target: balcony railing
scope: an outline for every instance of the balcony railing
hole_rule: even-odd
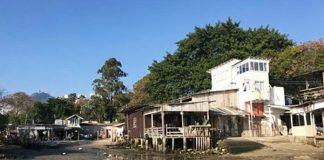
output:
[[[154,127],[152,128],[146,128],[145,131],[145,135],[148,135],[150,139],[151,138],[155,138],[162,137],[163,133],[162,127]]]
[[[189,138],[198,137],[206,137],[210,136],[210,132],[209,131],[211,126],[209,125],[192,125],[184,127],[168,127],[166,124],[165,133],[166,137],[169,138],[178,138],[185,137]],[[162,138],[163,136],[163,132],[162,127],[155,127],[153,128],[146,128],[145,130],[145,134],[150,138]]]
[[[322,98],[324,98],[324,86],[319,86],[321,87],[317,87],[303,90],[300,91],[300,95],[301,95],[304,101],[308,101],[315,100]]]
[[[187,137],[208,137],[210,134],[210,129],[211,125],[191,125],[189,126],[184,128],[184,136]]]

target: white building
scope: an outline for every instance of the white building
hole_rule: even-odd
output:
[[[259,113],[263,112],[263,108],[258,107],[261,105],[263,106],[265,101],[269,101],[270,99],[269,71],[269,60],[263,59],[248,58],[244,60],[232,59],[224,63],[209,70],[208,72],[211,73],[212,79],[212,91],[224,90],[233,89],[238,89],[238,107],[243,110],[250,112],[251,110],[250,103],[252,100],[253,106],[253,111],[256,111],[257,114],[259,109]]]
[[[276,87],[272,88],[269,83],[269,64],[270,60],[266,59],[252,58],[250,57],[244,60],[232,59],[207,71],[211,74],[212,84],[212,91],[237,90],[237,108],[250,113],[250,116],[244,120],[244,130],[250,130],[250,135],[265,135],[265,133],[271,133],[266,135],[272,136],[275,128],[279,133],[278,125],[282,125],[280,118],[280,116],[284,114],[285,110],[290,110],[285,106],[283,87]],[[267,130],[265,127],[261,128],[262,125],[267,126]],[[273,132],[268,132],[270,128]],[[264,120],[266,117],[266,123]]]

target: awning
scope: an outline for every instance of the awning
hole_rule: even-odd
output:
[[[236,116],[241,116],[250,115],[250,113],[243,110],[237,108],[227,107],[213,107],[209,108],[209,110],[214,112],[218,115]]]

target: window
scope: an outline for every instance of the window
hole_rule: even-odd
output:
[[[133,117],[133,128],[137,128],[137,121],[136,117]]]
[[[254,62],[254,67],[255,71],[258,71],[259,70],[258,63],[259,62]]]
[[[244,92],[248,90],[249,90],[249,82],[245,82],[244,84],[243,82],[243,90]]]
[[[251,66],[250,70],[254,70],[254,63],[252,62],[250,62],[250,68]]]
[[[264,63],[264,71],[267,71],[267,63]]]
[[[240,68],[240,74],[243,73],[243,69],[241,65]]]
[[[255,90],[259,92],[263,91],[264,87],[264,82],[262,81],[255,81]]]
[[[249,63],[244,63],[246,64],[243,64],[238,67],[237,68],[237,74],[241,74],[245,72],[249,71]]]
[[[259,70],[262,71],[263,71],[263,63],[259,63]]]
[[[247,62],[245,65],[245,70],[248,71],[249,71],[249,64]]]

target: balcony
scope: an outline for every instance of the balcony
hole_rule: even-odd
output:
[[[209,137],[210,133],[209,132],[211,125],[191,125],[184,127],[168,127],[166,124],[165,134],[167,139],[168,138],[180,138],[184,137],[188,138],[201,137]],[[163,132],[162,127],[154,127],[152,128],[146,128],[145,130],[145,134],[150,138],[162,138],[163,136]]]
[[[313,100],[318,100],[316,99],[324,98],[324,86],[319,86],[321,87],[317,87],[303,90],[300,91],[301,98],[302,97],[305,102]]]

